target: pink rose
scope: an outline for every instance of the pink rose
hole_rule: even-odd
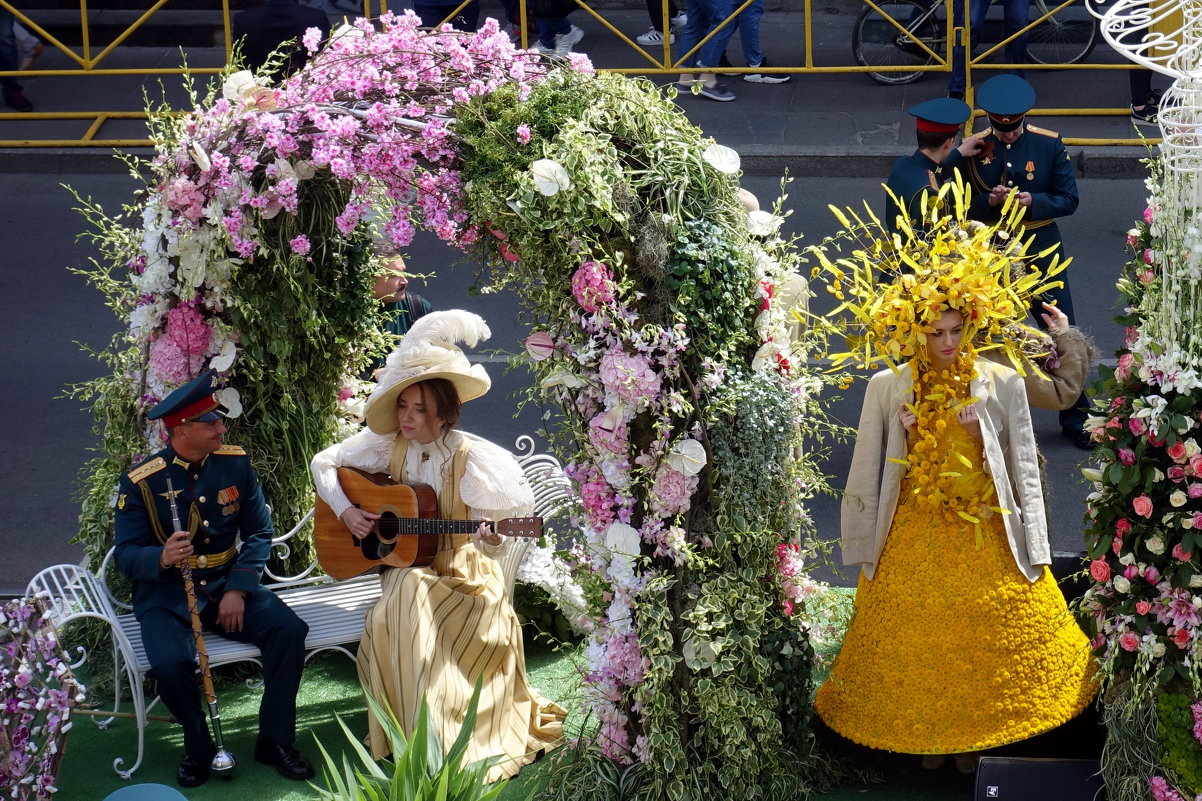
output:
[[[1166,474],[1169,479],[1175,483],[1183,480],[1185,476],[1185,467],[1181,465],[1172,465],[1166,469]]]
[[[354,390],[349,386],[343,386],[340,390],[338,396],[338,401],[343,402],[354,396]]]
[[[1139,576],[1139,568],[1134,565],[1127,565],[1123,572],[1123,576],[1129,580],[1133,580]]]
[[[1124,465],[1133,465],[1136,461],[1136,457],[1134,451],[1129,448],[1122,448],[1118,450],[1118,457],[1120,462]]]
[[[1124,353],[1119,357],[1116,372],[1116,377],[1120,380],[1125,380],[1130,376],[1131,370],[1134,364],[1134,355],[1130,353]]]
[[[1123,542],[1123,538],[1116,536],[1112,541],[1111,549],[1113,553],[1117,556],[1120,554]]]
[[[1194,512],[1192,519],[1193,527],[1197,530],[1202,530],[1202,512]]]
[[[1110,579],[1111,572],[1109,564],[1103,559],[1099,558],[1094,560],[1090,564],[1090,574],[1095,581],[1101,583]]]
[[[1124,632],[1119,639],[1120,646],[1125,650],[1130,652],[1135,650],[1139,647],[1140,639],[1137,635],[1131,632]]]
[[[1128,234],[1127,238],[1127,242],[1128,246],[1133,248],[1137,245],[1139,240],[1137,236],[1133,234]]]
[[[1145,600],[1136,601],[1135,608],[1138,615],[1147,615],[1151,609],[1151,603]]]
[[[1160,576],[1159,570],[1154,566],[1147,566],[1143,571],[1143,575],[1146,581],[1151,584],[1155,584]]]
[[[525,341],[525,346],[528,353],[532,360],[537,361],[542,361],[552,356],[556,350],[554,338],[548,332],[533,332]]]
[[[1153,211],[1150,206],[1145,209],[1143,216],[1143,222],[1150,224],[1153,220]]]
[[[1184,649],[1189,645],[1192,638],[1191,632],[1188,629],[1180,628],[1174,633],[1173,638],[1174,644],[1178,646],[1179,648]]]
[[[1140,418],[1133,418],[1135,417],[1129,419],[1127,425],[1130,432],[1136,436],[1141,436],[1146,433],[1147,429],[1146,423]]]
[[[1192,553],[1183,549],[1180,543],[1176,543],[1173,547],[1172,552],[1172,556],[1180,561],[1187,562],[1191,560]]]
[[[1189,459],[1189,465],[1191,470],[1195,476],[1202,476],[1202,454],[1197,454]]]
[[[1145,494],[1141,494],[1132,500],[1132,508],[1137,515],[1146,519],[1151,517],[1153,510],[1153,504],[1149,497]]]
[[[1115,532],[1118,537],[1123,537],[1131,531],[1132,525],[1130,521],[1126,518],[1120,518],[1115,524]]]
[[[1179,464],[1183,463],[1186,459],[1186,451],[1184,443],[1180,440],[1170,447],[1166,451],[1172,460]]]

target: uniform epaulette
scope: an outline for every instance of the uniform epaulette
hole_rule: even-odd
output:
[[[1060,136],[1059,132],[1028,124],[1026,128],[1028,132],[1050,137],[1055,138]]]
[[[246,455],[245,449],[241,446],[229,444],[224,444],[213,453],[216,455]]]
[[[153,474],[167,467],[167,463],[163,457],[156,457],[134,468],[128,472],[128,476],[131,481],[136,484]]]

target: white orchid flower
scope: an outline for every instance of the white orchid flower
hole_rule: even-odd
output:
[[[539,383],[542,388],[547,389],[558,386],[570,389],[577,389],[585,386],[585,381],[570,371],[560,369],[554,372],[549,375]]]
[[[762,237],[767,237],[775,234],[784,222],[783,218],[766,211],[758,210],[748,213],[749,227],[750,233],[755,236]]]
[[[542,195],[549,197],[571,188],[572,182],[565,168],[556,161],[548,159],[539,159],[532,163],[530,168],[533,175],[536,187]]]
[[[616,522],[611,524],[606,530],[605,539],[606,546],[611,553],[629,556],[637,556],[640,552],[640,539],[637,530],[625,523]]]
[[[708,461],[707,453],[701,442],[691,438],[686,438],[677,442],[667,456],[668,463],[676,471],[686,476],[695,476],[704,468]]]
[[[714,143],[709,146],[702,154],[703,160],[719,172],[730,175],[736,174],[740,170],[741,160],[738,152],[729,147]]]
[[[243,100],[257,85],[254,75],[250,70],[241,70],[230,75],[224,83],[222,90],[223,97],[231,102]]]

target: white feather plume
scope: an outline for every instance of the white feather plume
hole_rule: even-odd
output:
[[[457,344],[461,342],[470,348],[491,337],[491,331],[483,318],[473,312],[454,309],[431,312],[417,319],[402,339],[398,347],[389,354],[377,380],[379,389],[387,388],[416,371],[443,367],[467,372],[471,366]]]

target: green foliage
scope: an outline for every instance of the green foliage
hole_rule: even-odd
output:
[[[368,694],[368,704],[387,735],[392,751],[391,759],[378,763],[340,717],[338,721],[358,761],[352,761],[345,753],[340,761],[334,758],[319,740],[318,746],[322,756],[325,788],[311,783],[322,801],[489,801],[498,797],[507,783],[503,780],[489,786],[486,780],[488,772],[499,760],[494,756],[465,765],[463,761],[474,730],[483,677],[477,679],[461,728],[455,741],[445,753],[432,723],[424,696],[412,736],[408,738],[392,710]]]
[[[752,343],[750,333],[744,321],[737,312],[753,293],[755,277],[746,260],[720,227],[706,220],[689,220],[684,223],[672,247],[664,283],[675,298],[673,305],[679,319],[688,321],[692,335],[692,345],[697,351],[726,362]]]

